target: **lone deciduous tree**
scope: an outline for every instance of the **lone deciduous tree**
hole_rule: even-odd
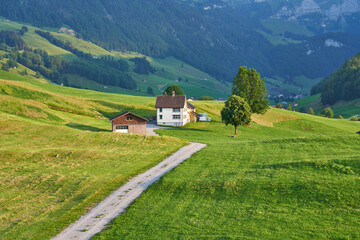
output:
[[[229,98],[225,103],[225,107],[222,109],[221,114],[222,121],[225,122],[226,125],[230,124],[234,126],[235,128],[235,137],[237,134],[237,127],[240,126],[246,126],[250,123],[251,119],[251,109],[249,105],[246,100],[238,96],[234,95],[233,95],[229,97]]]
[[[325,117],[329,118],[333,118],[334,114],[332,109],[329,107],[328,107],[324,109],[321,114]]]
[[[167,87],[163,93],[163,95],[170,95],[171,97],[173,90],[175,93],[175,95],[185,95],[185,94],[180,88],[178,85],[174,84],[175,85],[171,85]]]
[[[256,70],[252,68],[248,69],[244,67],[240,67],[237,75],[233,81],[232,91],[232,95],[236,95],[241,97],[245,99],[249,105],[253,113],[264,114],[269,108],[269,102],[267,97],[268,93],[266,89],[264,81],[260,78],[260,74]]]

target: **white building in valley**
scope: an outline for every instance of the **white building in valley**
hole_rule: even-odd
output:
[[[186,96],[182,95],[177,95],[173,94],[172,96],[165,95],[157,96],[155,107],[157,110],[157,124],[159,125],[180,126],[184,126],[185,124],[190,122],[191,116],[195,114],[195,107],[192,105],[187,103]]]

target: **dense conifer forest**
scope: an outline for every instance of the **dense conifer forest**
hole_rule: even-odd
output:
[[[340,100],[348,101],[353,99],[360,98],[360,52],[357,55],[350,59],[346,61],[344,65],[328,77],[324,79],[317,85],[313,87],[311,92],[312,94],[321,93],[321,100],[323,104],[333,104]]]

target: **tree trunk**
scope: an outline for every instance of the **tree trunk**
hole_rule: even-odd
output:
[[[237,126],[233,126],[235,127],[235,133],[234,138],[237,134]]]

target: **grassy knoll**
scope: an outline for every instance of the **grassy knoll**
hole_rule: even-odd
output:
[[[219,112],[215,115],[210,102],[194,102],[202,111],[209,110],[215,121],[208,123],[194,123],[182,128],[170,130],[158,130],[163,135],[180,137],[187,140],[207,143],[208,147],[202,150],[171,172],[165,175],[158,183],[153,185],[138,199],[130,207],[127,212],[115,219],[107,229],[93,239],[355,239],[360,238],[358,217],[360,212],[360,137],[354,133],[360,130],[360,123],[344,120],[328,119],[320,117],[274,109],[262,117],[262,121],[273,122],[273,127],[252,123],[250,127],[241,127],[239,137],[233,138],[233,127],[219,122]],[[214,103],[216,109],[220,109],[220,103]]]
[[[151,106],[155,99],[112,94],[100,93],[77,89],[65,88],[45,83],[40,80],[28,79],[18,76],[17,80],[0,80],[0,228],[0,239],[48,239],[76,220],[93,205],[101,200],[132,177],[156,164],[185,144],[186,141],[168,137],[150,137],[137,135],[117,134],[110,132],[111,126],[108,118],[126,110],[130,110],[143,116],[152,116],[155,112]],[[60,94],[62,89],[70,90],[68,95]],[[86,99],[75,95],[86,95]],[[13,73],[8,73],[10,79]]]

